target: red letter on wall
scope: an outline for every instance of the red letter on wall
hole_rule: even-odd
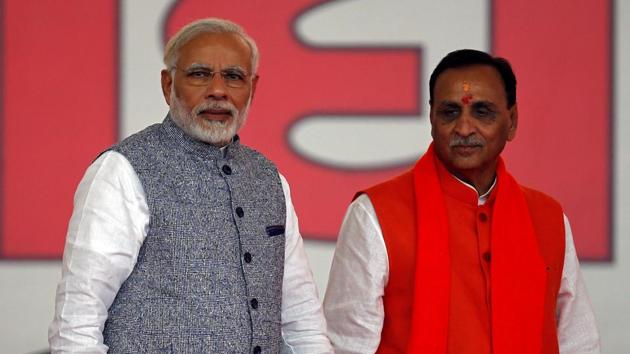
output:
[[[2,91],[0,120],[2,141],[0,258],[58,258],[62,253],[68,221],[71,213],[73,193],[87,165],[105,148],[115,142],[117,125],[117,1],[92,1],[70,0],[62,2],[50,0],[25,1],[18,0],[3,0],[2,5]]]

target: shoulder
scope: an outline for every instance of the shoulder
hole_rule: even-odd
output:
[[[397,230],[402,223],[411,227],[414,221],[415,199],[413,169],[402,174],[359,192],[355,195],[355,199],[364,194],[368,197],[380,223],[381,223],[381,228],[388,229],[383,232],[390,234],[388,231],[390,225]]]
[[[142,176],[147,171],[158,171],[172,168],[180,162],[185,160],[186,151],[177,143],[175,139],[170,138],[164,127],[164,123],[158,123],[149,126],[142,130],[127,137],[108,149],[119,153],[123,155],[127,158],[138,174]]]
[[[367,194],[372,199],[378,199],[389,196],[395,199],[398,196],[402,195],[406,196],[410,195],[409,191],[413,189],[413,170],[408,170],[408,171],[358,192],[355,196],[355,200],[360,194]]]
[[[111,179],[111,180],[118,179],[120,175],[133,175],[135,174],[134,170],[129,161],[123,154],[113,150],[107,150],[100,154],[92,163],[88,168],[85,175],[93,174],[95,178],[104,179],[106,180]]]
[[[543,254],[549,264],[555,263],[560,268],[564,255],[566,233],[565,218],[563,210],[559,202],[547,194],[531,188],[521,186],[527,204],[534,229],[538,237],[538,241]]]
[[[274,179],[280,182],[279,173],[278,169],[274,162],[268,158],[262,153],[248,146],[239,143],[235,147],[238,153],[235,155],[247,168],[254,175],[261,179],[265,177]]]
[[[143,197],[144,193],[142,186],[134,169],[125,156],[115,151],[106,151],[97,158],[87,169],[77,189],[75,198],[95,200],[100,202],[114,199],[118,195],[127,195],[126,199],[130,200]]]
[[[239,152],[245,157],[251,160],[254,160],[258,162],[275,166],[275,164],[269,158],[259,151],[249,146],[245,145],[240,142],[238,146]]]
[[[132,149],[142,149],[142,147],[149,147],[157,142],[157,137],[160,133],[160,128],[161,124],[152,124],[154,125],[149,126],[142,130],[129,136],[118,143],[109,148],[112,150],[118,151],[123,153],[127,150]]]
[[[545,193],[535,189],[521,185],[521,189],[530,208],[536,209],[541,207],[553,209],[562,213],[562,207],[560,203],[555,199],[549,195]]]

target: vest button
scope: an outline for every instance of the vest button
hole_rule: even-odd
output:
[[[241,207],[237,207],[235,210],[238,217],[242,218],[244,216],[244,212],[242,208]]]
[[[253,354],[261,354],[262,352],[262,350],[260,346],[255,346],[253,350]]]
[[[487,252],[483,253],[483,258],[486,262],[490,262],[491,260],[491,254],[490,252]]]
[[[230,166],[228,165],[223,165],[222,170],[226,175],[230,175],[232,174],[232,170]]]
[[[258,307],[258,302],[256,298],[252,298],[254,299],[251,299],[250,304],[253,309],[257,309]]]
[[[486,222],[488,218],[486,214],[484,213],[480,213],[479,216],[479,220],[482,222]]]
[[[250,263],[252,261],[252,257],[251,253],[247,252],[245,252],[244,255],[244,260],[246,263]]]

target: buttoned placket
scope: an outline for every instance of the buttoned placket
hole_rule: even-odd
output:
[[[486,287],[486,301],[489,308],[491,307],[491,263],[492,259],[491,248],[491,207],[487,204],[477,206],[476,217],[478,252],[479,261],[484,276]]]
[[[224,158],[217,161],[217,166],[220,170],[230,190],[231,190],[229,179],[238,172],[230,163],[226,155]],[[245,210],[242,206],[232,204],[234,203],[233,199],[231,200],[235,224],[237,225],[237,230],[240,229],[239,225],[245,216]],[[238,241],[241,246],[240,251],[242,255],[243,265],[243,269],[245,272],[245,267],[253,265],[254,255],[248,250],[242,249],[243,242]],[[250,297],[249,302],[250,311],[259,311],[260,301],[255,297]],[[254,345],[252,352],[255,353],[262,353],[262,348],[258,345]],[[248,296],[251,296],[249,287],[246,285]],[[239,237],[243,237],[238,230]],[[253,312],[251,315],[254,316]]]

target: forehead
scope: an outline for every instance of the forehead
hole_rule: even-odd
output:
[[[448,99],[458,99],[461,94],[465,91],[472,94],[479,99],[483,98],[494,101],[501,100],[506,100],[504,84],[500,75],[497,70],[490,66],[484,65],[475,65],[466,67],[446,69],[437,79],[434,90],[434,95],[437,102]]]
[[[237,34],[231,33],[205,33],[196,36],[181,47],[179,51],[177,62],[177,66],[183,68],[194,63],[220,67],[229,66],[242,66],[246,68],[251,67],[251,52],[249,47],[243,38]]]

